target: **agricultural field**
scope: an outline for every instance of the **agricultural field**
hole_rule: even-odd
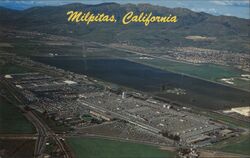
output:
[[[250,150],[249,152],[250,142],[250,135],[248,135],[240,139],[236,140],[235,139],[233,144],[229,144],[221,148],[222,151],[231,152],[242,154],[246,154],[250,156]]]
[[[23,67],[16,65],[8,63],[4,64],[0,64],[0,74],[5,74],[20,73],[24,73],[31,72],[31,70],[29,70]]]
[[[34,133],[35,131],[35,129],[31,123],[24,117],[19,109],[14,105],[10,103],[6,100],[4,98],[0,97],[0,133],[16,134],[29,133]]]
[[[1,151],[0,153],[0,157],[5,158],[31,158],[35,157],[33,155],[34,150],[35,142],[34,140],[18,139],[17,140],[13,139],[12,140],[8,140],[2,139],[4,140],[0,140],[0,147]]]
[[[250,135],[248,134],[246,135],[241,135],[243,136],[233,138],[219,143],[211,147],[211,149],[213,149],[225,152],[240,154],[244,154],[250,156],[250,152],[249,148],[250,144]]]
[[[150,66],[177,73],[188,75],[210,81],[223,83],[226,84],[220,79],[227,78],[234,78],[236,79],[233,85],[228,85],[230,86],[242,89],[249,90],[250,90],[250,80],[248,81],[239,79],[241,78],[241,74],[242,74],[246,73],[238,69],[228,66],[223,66],[211,64],[199,64],[201,65],[196,64],[192,64],[175,61],[171,60],[161,59],[143,59],[135,58],[129,60]]]
[[[92,158],[102,158],[100,157],[107,158],[153,158],[151,157],[158,158],[171,158],[175,157],[175,153],[173,152],[162,150],[156,147],[148,145],[133,143],[123,141],[119,141],[111,140],[100,138],[69,138],[67,141],[77,158],[85,157]]]
[[[216,112],[210,111],[201,111],[203,110],[198,108],[195,110],[200,110],[200,112],[195,112],[195,113],[203,115],[212,118],[210,119],[216,120],[222,122],[228,126],[234,128],[238,128],[238,127],[246,129],[250,129],[250,124],[248,122],[242,121],[232,117]]]
[[[209,147],[207,148],[209,149],[232,153],[249,155],[250,157],[249,145],[250,147],[250,135],[249,131],[250,127],[249,123],[238,120],[227,116],[216,113],[211,113],[211,112],[207,114],[204,114],[214,119],[219,120],[232,127],[232,128],[236,128],[238,127],[243,128],[248,131],[243,134],[243,135],[226,140]]]

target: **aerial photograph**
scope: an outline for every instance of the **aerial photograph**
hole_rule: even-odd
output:
[[[245,0],[0,0],[0,158],[250,158],[250,0]]]

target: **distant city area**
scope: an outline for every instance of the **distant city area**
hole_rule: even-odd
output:
[[[250,72],[250,57],[249,53],[239,53],[227,51],[223,51],[212,49],[208,49],[193,47],[179,47],[171,49],[168,49],[165,47],[149,48],[151,49],[140,47],[132,46],[122,43],[124,44],[111,44],[110,47],[125,49],[132,51],[137,51],[153,57],[163,58],[176,60],[189,63],[198,64],[208,64],[229,65],[238,68],[247,72]]]
[[[58,2],[55,6],[48,6],[39,2],[39,7],[33,7],[23,10],[16,10],[0,7],[0,158],[80,158],[84,157],[91,158],[198,158],[202,157],[227,158],[232,157],[237,158],[250,157],[250,74],[249,19],[238,18],[231,16],[217,16],[202,12],[197,12],[184,8],[170,8],[148,4],[132,4],[105,3],[93,5],[78,3],[74,3],[62,5]],[[88,25],[68,22],[67,15],[69,10],[114,15],[118,21],[112,24],[106,23],[93,23]],[[122,24],[121,19],[127,12],[132,12],[136,15],[150,13],[159,17],[171,14],[178,18],[177,23],[152,23],[148,26],[138,23]],[[215,5],[222,6],[246,7],[245,4],[233,2],[221,3],[210,1]],[[38,1],[31,4],[38,5]],[[18,4],[26,2],[18,1]]]
[[[2,97],[10,98],[9,94],[19,102],[19,107],[25,114],[28,119],[32,121],[38,132],[44,136],[38,136],[35,148],[34,155],[44,155],[44,153],[48,139],[53,138],[58,146],[60,147],[58,152],[65,157],[71,157],[70,153],[67,146],[64,142],[65,138],[73,136],[90,135],[103,135],[135,140],[160,145],[166,145],[178,148],[194,148],[207,146],[230,138],[238,136],[245,132],[244,129],[232,127],[224,123],[199,114],[195,109],[156,99],[152,96],[138,91],[132,91],[126,88],[118,89],[83,75],[77,74],[60,69],[35,62],[27,58],[20,57],[10,54],[5,54],[1,56],[1,62],[7,62],[24,67],[31,68],[32,72],[18,73],[1,75],[1,84],[3,88],[1,92]],[[44,120],[39,119],[48,118],[69,129],[59,135],[53,133]],[[230,112],[224,112],[224,114],[231,113],[239,117],[249,117],[249,110],[233,108]],[[244,121],[250,122],[250,120],[245,119]],[[192,154],[199,154],[193,151]]]

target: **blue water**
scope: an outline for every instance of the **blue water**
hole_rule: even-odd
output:
[[[148,92],[152,92],[158,96],[170,99],[181,103],[185,105],[200,106],[215,109],[219,109],[246,105],[250,105],[250,93],[222,85],[206,81],[199,79],[186,76],[179,74],[161,70],[130,61],[118,59],[87,59],[79,58],[57,57],[52,58],[48,57],[36,57],[35,60],[51,65],[67,70],[77,73],[83,74],[120,85],[130,87],[142,91]],[[168,89],[179,88],[186,90],[186,95],[180,95],[165,93],[161,90],[163,85]]]

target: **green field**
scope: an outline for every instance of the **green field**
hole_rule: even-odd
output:
[[[142,62],[149,65],[158,67],[159,68],[170,71],[175,72],[187,74],[194,76],[195,76],[209,80],[213,80],[214,81],[221,78],[234,77],[238,76],[241,74],[240,71],[233,68],[228,67],[224,66],[215,65],[209,64],[205,64],[199,65],[184,63],[175,61],[159,59],[145,60],[138,59],[137,62]]]
[[[73,150],[77,158],[84,158],[82,157],[89,158],[171,158],[175,157],[175,153],[163,150],[158,149],[158,148],[153,146],[134,143],[119,141],[110,140],[101,138],[69,138],[67,141],[70,146]]]
[[[1,152],[1,157],[4,158],[34,158],[34,154],[33,156],[35,144],[35,140],[19,139],[1,139],[0,142],[0,150],[5,152]]]
[[[228,116],[217,113],[211,112],[203,112],[202,114],[214,119],[215,120],[219,120],[223,122],[227,125],[233,128],[237,128],[239,127],[246,128],[250,129],[250,124],[246,122],[233,118]]]
[[[249,155],[250,157],[250,149],[249,151],[250,143],[250,134],[248,133],[249,134],[238,136],[240,137],[235,137],[218,143],[213,145],[213,146],[207,148],[214,150],[214,149],[216,150],[233,153]],[[218,120],[222,121],[229,126],[233,128],[237,128],[239,127],[246,128],[248,131],[250,128],[250,124],[246,122],[241,121],[227,116],[215,113],[208,113],[206,115],[216,120]]]
[[[214,146],[209,149],[221,150],[219,151],[221,151],[233,153],[242,154],[250,156],[250,149],[249,151],[250,143],[250,135],[248,134],[249,135],[245,135],[238,137],[233,138],[219,143],[214,145]]]
[[[222,147],[220,150],[227,152],[232,152],[241,154],[245,154],[250,156],[250,149],[249,151],[250,145],[250,135],[248,135],[240,139],[236,138],[238,139],[231,140],[233,141],[233,143]]]
[[[19,109],[14,105],[10,103],[6,100],[4,98],[0,97],[0,133],[34,133],[35,131],[35,129],[31,123],[24,117]]]
[[[0,97],[0,133],[34,133],[35,131],[35,129],[31,123],[24,117],[19,109],[13,104],[9,102],[5,99],[2,97]],[[20,73],[31,72],[25,68],[12,64],[7,64],[0,65],[0,73],[3,74]],[[9,99],[12,99],[13,103],[17,101],[10,95],[9,94]],[[0,86],[0,89],[4,88]]]
[[[243,72],[241,70],[227,66],[223,66],[211,64],[203,64],[199,65],[191,64],[180,62],[169,60],[161,59],[157,59],[147,60],[135,58],[136,59],[131,59],[132,61],[144,64],[150,66],[154,67],[173,72],[180,73],[193,76],[207,80],[218,82],[222,82],[219,80],[223,78],[240,77]],[[238,80],[237,80],[233,86],[244,89],[249,90],[250,90],[250,86],[246,86],[246,85],[250,85],[250,81]]]
[[[29,70],[20,66],[8,63],[7,64],[1,65],[0,66],[0,74],[7,74],[18,73],[22,73],[31,72],[31,70]]]

